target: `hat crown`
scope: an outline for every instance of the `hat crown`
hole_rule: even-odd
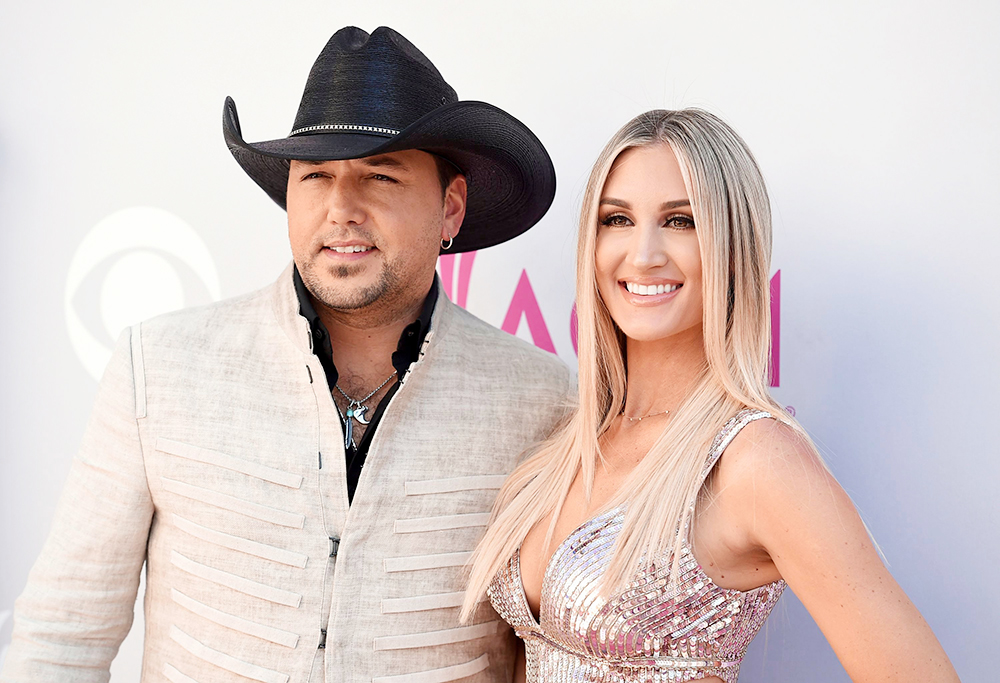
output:
[[[293,126],[292,135],[320,132],[329,133],[331,127],[342,126],[373,129],[376,134],[402,130],[421,117],[437,108],[457,101],[457,95],[426,56],[404,37],[388,27],[380,27],[370,34],[357,27],[345,27],[334,34],[320,53],[310,72]]]

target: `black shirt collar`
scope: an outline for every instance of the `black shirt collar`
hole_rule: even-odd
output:
[[[391,361],[401,381],[410,365],[418,359],[421,347],[429,331],[433,312],[439,293],[438,281],[435,277],[417,320],[404,328],[397,345],[397,349],[392,355]],[[293,280],[300,307],[299,312],[310,324],[313,351],[323,366],[331,391],[336,384],[339,374],[335,366],[328,332],[316,311],[309,293],[296,267],[293,267]]]

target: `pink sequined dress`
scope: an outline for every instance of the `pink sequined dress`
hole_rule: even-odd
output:
[[[544,573],[538,622],[529,610],[523,588],[517,551],[493,580],[487,592],[493,606],[525,642],[528,683],[624,683],[683,682],[717,676],[727,683],[736,683],[745,651],[786,587],[781,580],[747,591],[720,588],[707,576],[693,556],[685,531],[679,579],[673,586],[668,583],[672,554],[637,574],[626,590],[606,599],[599,596],[600,580],[609,562],[624,519],[624,508],[619,507],[593,517],[571,533],[554,553]],[[771,416],[761,411],[744,410],[730,420],[714,441],[702,475],[706,477],[736,434],[749,422]]]

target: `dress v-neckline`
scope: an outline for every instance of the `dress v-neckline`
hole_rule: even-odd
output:
[[[537,618],[532,611],[527,598],[520,566],[520,545],[515,551],[514,558],[514,578],[520,589],[521,599],[525,612],[529,617],[533,627],[541,631],[541,617],[546,599],[545,588],[556,559],[564,550],[564,546],[577,538],[581,531],[595,523],[618,514],[626,505],[623,503],[587,519],[572,530],[555,549],[547,562],[543,573],[539,599],[539,612]],[[744,596],[750,595],[762,590],[775,587],[783,583],[783,578],[746,590],[720,587],[705,571],[692,554],[700,572],[707,583],[719,590]]]
[[[524,609],[526,613],[530,618],[534,627],[541,630],[541,617],[545,600],[545,588],[550,572],[557,557],[562,553],[565,546],[577,537],[582,530],[597,521],[618,514],[626,505],[622,504],[598,513],[586,519],[571,531],[556,547],[546,562],[543,572],[539,596],[539,610],[537,618],[531,609],[524,586],[520,563],[520,544],[515,551],[515,573],[514,577],[519,588]]]
[[[537,618],[533,613],[527,598],[520,566],[520,544],[512,557],[515,562],[515,578],[519,588],[524,609],[534,628],[541,631],[541,620],[546,598],[545,588],[555,560],[563,551],[564,546],[577,537],[582,530],[597,521],[618,513],[626,507],[626,502],[598,513],[585,520],[571,531],[556,547],[546,563],[543,573],[539,596],[539,610]],[[772,417],[768,412],[745,409],[735,415],[725,424],[713,443],[704,469],[702,482],[718,461],[726,447],[745,425],[758,419]],[[697,499],[697,494],[690,504],[690,513],[684,531],[685,536],[683,540],[706,582],[720,590],[742,595],[747,595],[784,583],[782,578],[745,591],[721,587],[707,574],[694,556],[690,544],[690,535],[694,519],[695,506]],[[737,429],[731,429],[742,420],[746,420]]]

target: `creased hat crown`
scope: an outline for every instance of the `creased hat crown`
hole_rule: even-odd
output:
[[[363,130],[367,128],[398,132],[435,108],[458,101],[457,95],[425,55],[405,38],[390,28],[380,26],[371,35],[358,27],[346,27],[334,34],[323,49],[310,71],[291,135],[328,132],[332,130]]]
[[[309,75],[291,134],[287,137],[250,144],[243,139],[235,102],[226,97],[223,110],[223,135],[230,152],[250,177],[282,208],[286,208],[290,160],[315,161],[347,160],[407,150],[420,150],[442,157],[459,169],[467,183],[467,203],[464,221],[452,244],[451,253],[480,249],[512,239],[539,221],[549,207],[555,192],[555,171],[542,143],[524,124],[506,112],[485,102],[460,100],[428,58],[395,30],[382,26],[370,34],[354,26],[338,30],[323,48]]]

